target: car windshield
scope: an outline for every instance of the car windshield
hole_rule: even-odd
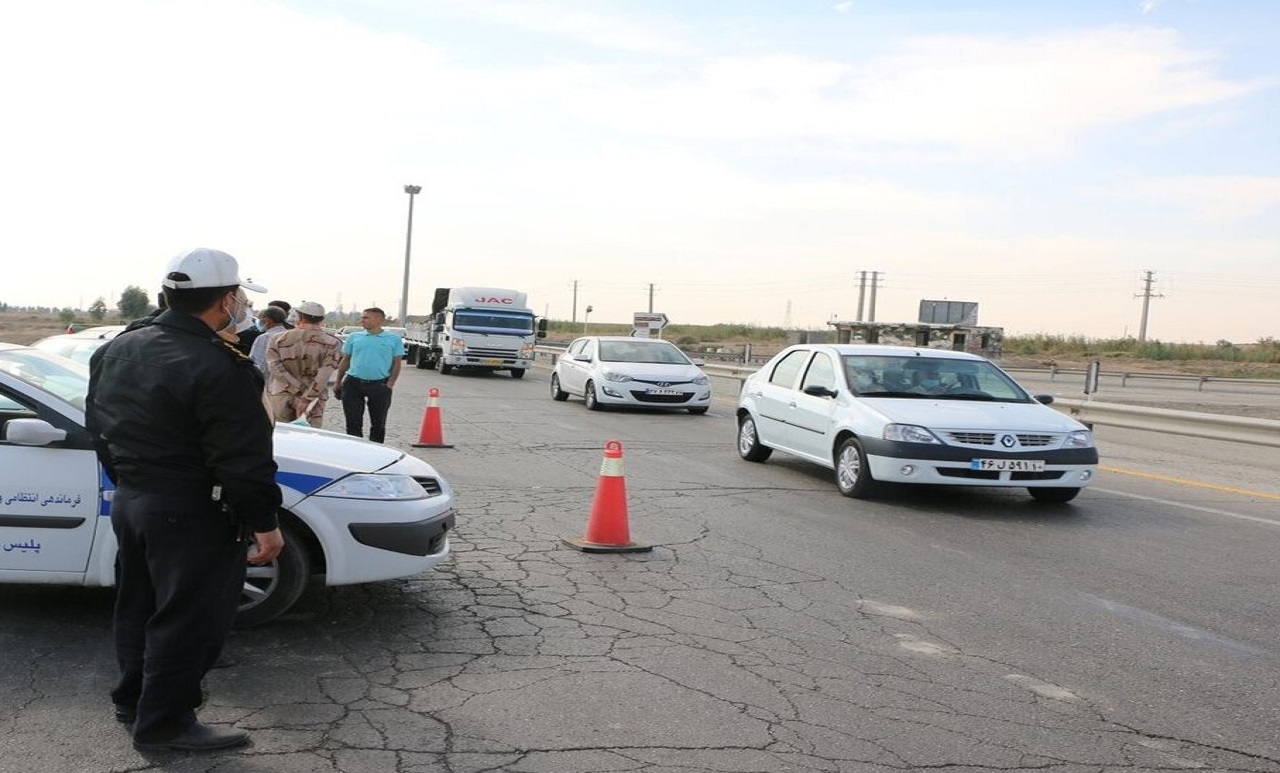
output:
[[[0,350],[0,371],[22,381],[32,387],[64,401],[83,411],[88,385],[88,369],[85,365],[33,349]]]
[[[603,361],[663,364],[690,364],[690,360],[675,346],[667,342],[635,340],[617,341],[601,340],[599,347],[599,359]]]
[[[987,361],[922,356],[846,355],[843,359],[849,384],[858,395],[868,397],[925,398],[1011,402],[1030,402],[1031,398],[1021,387],[995,365]]]
[[[51,352],[83,364],[87,364],[93,353],[110,339],[104,338],[87,338],[70,335],[44,339],[36,343],[32,347],[45,351]]]

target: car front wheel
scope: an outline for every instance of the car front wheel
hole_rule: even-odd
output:
[[[1080,490],[1079,488],[1065,487],[1038,487],[1027,489],[1034,500],[1045,503],[1065,503],[1070,501],[1076,497]]]
[[[753,417],[748,413],[739,418],[738,441],[738,452],[743,459],[753,462],[762,462],[768,459],[772,452],[772,448],[762,445],[759,441],[756,427]]]
[[[236,627],[249,628],[269,622],[287,611],[295,603],[305,590],[310,574],[309,559],[302,538],[296,530],[290,527],[281,527],[285,545],[279,555],[271,563],[261,566],[248,565],[235,622]]]
[[[840,444],[835,456],[835,477],[838,488],[842,495],[852,498],[867,498],[874,494],[875,484],[860,441],[855,437],[849,437]]]
[[[602,408],[597,398],[593,381],[587,381],[584,388],[584,401],[587,409],[593,411],[597,411]]]
[[[562,390],[558,375],[553,373],[550,382],[550,390],[552,399],[556,401],[565,401],[569,397],[568,393]]]

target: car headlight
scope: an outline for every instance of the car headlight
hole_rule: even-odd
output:
[[[628,382],[634,380],[630,376],[620,372],[606,370],[602,374],[603,378],[608,381],[615,382]]]
[[[1088,448],[1093,447],[1092,432],[1087,430],[1072,431],[1065,439],[1063,446],[1065,448]]]
[[[703,374],[692,379],[691,383],[698,385],[705,385],[709,384],[709,378]]]
[[[904,442],[938,444],[942,442],[929,430],[922,426],[905,424],[889,424],[884,428],[883,436],[885,440]]]
[[[338,480],[316,492],[315,496],[338,498],[380,500],[404,500],[425,498],[427,494],[421,485],[409,475],[364,473],[350,475]]]

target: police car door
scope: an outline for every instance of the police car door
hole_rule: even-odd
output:
[[[40,582],[26,572],[85,572],[101,511],[99,466],[84,428],[44,403],[36,392],[9,376],[0,373],[0,579]],[[50,427],[67,432],[65,438],[42,445],[29,445],[9,440],[11,423],[16,419],[43,420]]]

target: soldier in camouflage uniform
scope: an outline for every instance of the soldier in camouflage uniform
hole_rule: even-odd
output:
[[[269,414],[276,422],[287,422],[305,416],[308,425],[317,428],[322,427],[329,380],[339,365],[341,341],[321,328],[326,311],[318,302],[306,301],[297,305],[298,322],[295,328],[273,337],[267,347],[268,376],[264,399]]]

